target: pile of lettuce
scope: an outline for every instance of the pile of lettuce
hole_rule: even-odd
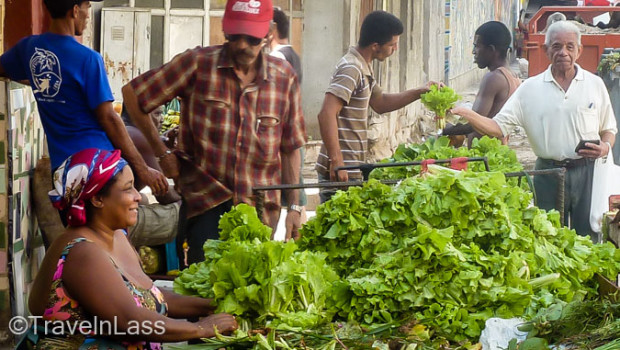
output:
[[[427,159],[448,159],[460,157],[487,157],[490,170],[504,173],[522,171],[523,167],[517,160],[515,152],[507,146],[501,144],[501,140],[486,136],[473,140],[471,148],[462,147],[456,148],[450,146],[448,137],[443,136],[438,138],[431,138],[421,144],[401,144],[390,158],[384,159],[379,163],[393,163],[419,161]],[[408,166],[406,167],[395,167],[377,168],[371,174],[371,178],[387,180],[388,179],[401,179],[419,174],[420,170],[420,166]],[[468,170],[477,172],[486,171],[485,167],[483,162],[478,161],[468,163]]]
[[[577,236],[573,230],[560,226],[558,212],[546,212],[530,205],[532,194],[508,183],[502,172],[459,172],[431,164],[428,173],[421,176],[410,177],[395,186],[387,186],[374,179],[363,186],[339,192],[330,200],[317,208],[317,216],[302,227],[300,240],[296,243],[271,242],[269,229],[260,223],[253,208],[241,204],[223,217],[221,223],[223,241],[209,241],[204,246],[206,261],[184,270],[175,282],[175,291],[185,294],[214,298],[218,312],[228,312],[253,321],[256,328],[315,330],[314,338],[332,344],[345,341],[336,336],[339,324],[359,325],[361,329],[376,329],[382,325],[411,325],[408,335],[398,340],[436,348],[447,341],[462,345],[477,341],[486,320],[492,317],[534,317],[537,311],[559,301],[587,300],[597,295],[596,272],[612,279],[620,270],[620,251],[610,244],[593,245],[588,238]],[[295,333],[302,349],[311,333]],[[325,336],[325,328],[332,327],[332,336]],[[367,341],[384,340],[373,335]]]
[[[298,250],[297,245],[292,241],[286,243],[269,240],[271,229],[260,222],[253,207],[241,204],[222,216],[219,226],[221,230],[220,240],[206,241],[204,248],[206,261],[194,264],[182,271],[174,283],[175,292],[186,295],[195,295],[207,298],[213,298],[217,306],[217,312],[224,312],[243,317],[259,324],[275,326],[285,324],[292,327],[312,328],[332,320],[337,310],[334,300],[346,290],[334,270],[325,263],[325,254]]]
[[[317,216],[302,228],[300,246],[304,249],[327,254],[327,261],[349,286],[350,303],[342,306],[337,317],[366,324],[374,324],[414,318],[430,329],[432,334],[456,342],[478,338],[486,320],[491,317],[532,317],[539,308],[548,306],[557,300],[580,300],[596,296],[597,283],[592,278],[596,272],[611,277],[620,272],[620,251],[610,244],[593,245],[588,238],[577,236],[574,231],[560,226],[558,212],[547,212],[529,205],[532,194],[507,183],[503,173],[456,172],[443,167],[430,165],[431,175],[407,178],[394,188],[372,180],[364,186],[339,192],[317,210]]]

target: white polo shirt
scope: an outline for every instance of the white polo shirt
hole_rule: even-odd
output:
[[[552,76],[550,65],[546,71],[527,80],[517,89],[494,118],[504,135],[509,135],[517,125],[524,128],[533,151],[538,157],[547,159],[562,160],[569,158],[580,158],[574,151],[580,140],[589,140],[600,139],[600,134],[605,131],[617,133],[617,127],[615,117],[607,90],[603,82],[600,78],[576,65],[577,73],[566,93]]]

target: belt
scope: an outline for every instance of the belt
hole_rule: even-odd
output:
[[[574,168],[587,165],[589,159],[585,158],[572,159],[568,158],[570,159],[565,159],[560,161],[549,159],[541,159],[544,161],[557,167],[570,168]]]

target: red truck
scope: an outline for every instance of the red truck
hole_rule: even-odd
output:
[[[527,24],[528,38],[524,42],[524,56],[529,62],[529,77],[533,76],[542,72],[547,68],[550,63],[543,46],[545,41],[545,35],[544,31],[546,27],[548,17],[555,12],[563,13],[569,20],[577,18],[580,18],[587,23],[594,25],[593,19],[602,14],[620,11],[620,7],[600,6],[588,6],[584,7],[570,6],[551,6],[547,7],[543,7],[533,15]],[[583,25],[582,28],[587,28],[587,32],[582,32],[581,40],[583,47],[583,51],[580,57],[577,61],[583,68],[591,72],[595,73],[602,54],[606,48],[620,48],[620,29],[600,29],[596,27]]]

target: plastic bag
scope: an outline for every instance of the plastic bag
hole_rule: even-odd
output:
[[[513,339],[517,339],[519,342],[525,340],[527,336],[527,332],[523,332],[517,329],[526,321],[519,318],[504,319],[498,318],[489,318],[485,324],[485,329],[481,332],[480,341],[483,350],[500,350],[508,348],[509,342]]]
[[[611,195],[620,194],[620,166],[615,165],[611,149],[606,158],[598,158],[595,163],[592,184],[592,193],[590,215],[590,225],[593,231],[598,233],[602,233],[602,221],[604,213],[609,210],[609,198]]]

